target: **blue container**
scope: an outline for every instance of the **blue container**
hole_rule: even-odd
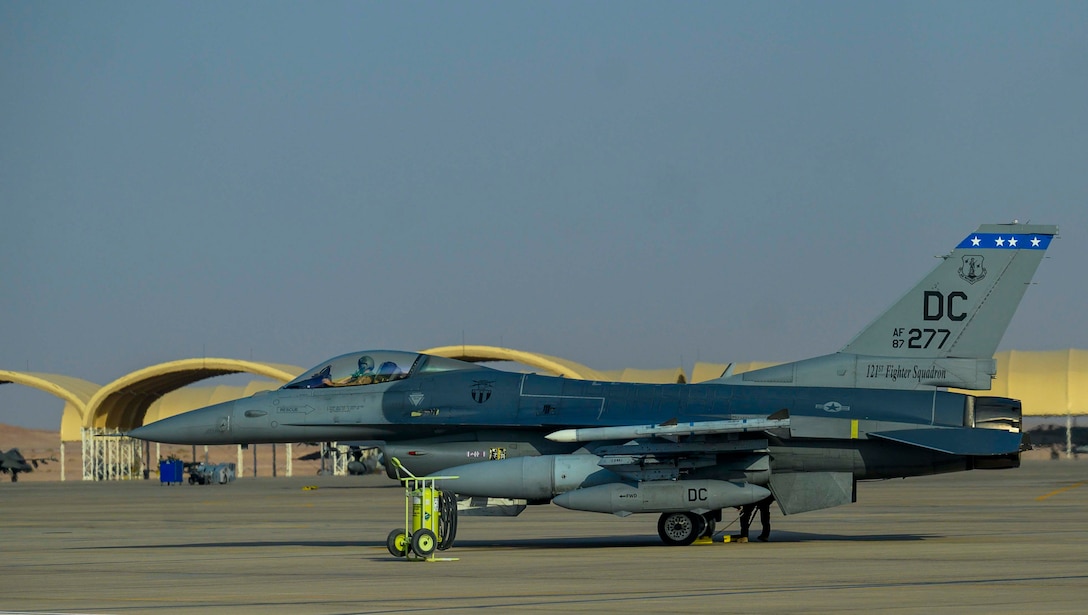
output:
[[[163,484],[182,483],[183,477],[184,464],[181,460],[173,459],[161,460],[159,464],[160,476],[160,482]]]

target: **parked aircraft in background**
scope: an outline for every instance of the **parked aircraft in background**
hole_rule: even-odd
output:
[[[374,472],[377,466],[377,459],[367,455],[368,449],[376,449],[381,447],[373,446],[361,446],[355,445],[336,447],[322,445],[320,450],[300,456],[297,460],[320,460],[321,464],[318,474],[332,473],[335,465],[340,458],[344,458],[346,468],[348,475],[366,475]]]
[[[785,515],[855,502],[857,481],[923,475],[972,469],[1018,467],[1021,447],[1021,406],[1017,400],[946,392],[946,387],[987,391],[997,370],[993,355],[1057,227],[1015,224],[982,226],[965,238],[934,270],[837,353],[696,384],[659,385],[588,381],[506,372],[447,358],[400,351],[362,351],[326,360],[278,390],[208,407],[137,428],[130,436],[164,443],[203,444],[381,440],[386,458],[397,457],[412,473],[457,475],[442,488],[466,496],[517,499],[529,504],[553,503],[569,509],[618,514],[657,513],[660,538],[668,544],[686,544],[712,532],[724,509],[754,503],[772,494]]]
[[[18,473],[22,472],[27,473],[31,472],[38,467],[39,463],[44,464],[50,461],[57,461],[56,457],[47,457],[25,458],[18,449],[13,448],[5,452],[0,449],[0,473],[11,474],[11,482],[18,482]]]

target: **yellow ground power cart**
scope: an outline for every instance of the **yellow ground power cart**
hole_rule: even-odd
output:
[[[405,486],[405,527],[392,530],[387,539],[387,548],[392,555],[417,560],[440,561],[435,556],[435,550],[445,551],[453,546],[457,528],[457,500],[455,494],[438,490],[435,485],[437,480],[448,480],[458,478],[453,476],[416,477],[394,457],[392,462],[399,478]],[[454,558],[442,558],[447,562]]]

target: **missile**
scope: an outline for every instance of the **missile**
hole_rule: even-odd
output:
[[[749,483],[712,480],[682,480],[678,481],[645,481],[636,486],[617,482],[573,490],[560,494],[552,500],[556,505],[573,510],[608,513],[624,516],[634,513],[675,512],[690,512],[703,513],[718,509],[756,503],[771,494],[766,488]]]
[[[664,424],[571,429],[560,430],[547,435],[548,440],[567,443],[630,439],[645,437],[671,437],[726,433],[737,433],[789,427],[789,418],[776,419],[758,418],[680,423],[670,422]]]

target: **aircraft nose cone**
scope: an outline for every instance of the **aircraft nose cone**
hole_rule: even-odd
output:
[[[235,402],[231,401],[188,412],[148,424],[129,431],[127,435],[134,438],[162,443],[181,444],[232,444],[232,425]]]

